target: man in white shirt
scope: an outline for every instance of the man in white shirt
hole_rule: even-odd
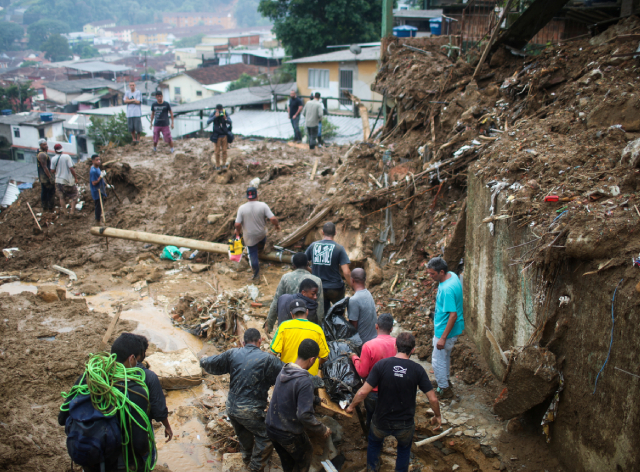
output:
[[[78,197],[77,182],[77,178],[72,159],[68,154],[62,152],[62,145],[57,143],[54,147],[55,155],[51,160],[50,169],[54,172],[56,187],[60,200],[61,213],[65,215],[65,202],[70,200],[70,217],[76,217],[75,208]]]
[[[127,105],[127,111],[126,113],[128,125],[128,129],[132,136],[133,143],[135,146],[139,141],[141,131],[142,133],[141,113],[142,115],[141,105],[142,95],[141,91],[137,90],[134,82],[130,82],[129,85],[130,91],[126,92],[123,102]]]

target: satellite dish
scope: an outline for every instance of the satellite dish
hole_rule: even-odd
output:
[[[361,53],[362,49],[359,45],[354,44],[349,47],[350,52],[354,54],[355,55],[357,55]]]

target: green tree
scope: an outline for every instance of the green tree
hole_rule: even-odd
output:
[[[203,34],[196,34],[196,35],[188,37],[183,38],[179,40],[174,41],[173,45],[176,47],[181,48],[194,47],[201,43],[202,39],[205,35]]]
[[[72,46],[72,50],[73,54],[80,56],[81,59],[85,59],[100,56],[100,52],[88,41],[81,41],[76,43]]]
[[[10,50],[17,40],[18,41],[23,38],[24,34],[23,28],[19,25],[15,23],[4,21],[0,21],[0,51],[5,51]]]
[[[105,146],[110,142],[118,146],[123,146],[132,142],[131,134],[128,129],[126,114],[122,111],[120,114],[107,118],[91,116],[91,126],[88,127],[87,132],[88,137],[94,142],[95,146]],[[143,131],[142,136],[146,135]]]
[[[264,85],[266,82],[264,78],[259,76],[255,77],[251,76],[244,72],[238,79],[230,83],[227,88],[227,92],[248,87]]]
[[[27,60],[22,62],[19,67],[29,67],[38,65],[38,62],[36,61]]]
[[[71,48],[69,46],[67,39],[59,34],[53,34],[48,38],[46,42],[42,44],[41,48],[45,53],[45,57],[53,62],[63,61],[71,58],[72,54]]]
[[[28,28],[27,31],[29,38],[29,48],[39,50],[43,50],[42,45],[48,40],[51,35],[58,35],[67,33],[70,31],[69,26],[67,23],[57,20],[49,19],[43,19],[31,24]]]
[[[14,83],[6,87],[0,87],[0,109],[11,109],[15,112],[20,112],[25,111],[29,108],[27,105],[27,100],[37,94],[35,90],[31,88],[31,81],[20,83]]]
[[[382,0],[334,0],[330,2],[323,0],[260,0],[258,11],[273,21],[275,34],[292,56],[296,58],[328,52],[325,46],[332,45],[378,41],[380,37],[382,13]]]

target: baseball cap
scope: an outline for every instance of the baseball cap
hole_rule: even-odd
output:
[[[303,300],[297,299],[291,301],[289,305],[289,309],[290,313],[294,313],[305,312],[307,311],[307,306],[306,304]]]
[[[62,145],[58,143],[54,145],[54,150],[57,152],[62,152]]]
[[[47,144],[47,140],[45,139],[40,139],[38,142],[41,147],[43,144]]]
[[[257,198],[257,188],[253,187],[249,187],[247,190],[247,198]]]
[[[156,96],[163,95],[163,92],[160,90],[156,90],[155,95]]]

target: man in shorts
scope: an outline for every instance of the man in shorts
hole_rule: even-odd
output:
[[[133,144],[135,145],[139,143],[140,134],[142,131],[142,123],[141,118],[142,114],[141,105],[142,95],[141,91],[137,90],[134,82],[133,81],[129,83],[130,91],[126,92],[123,102],[127,105],[127,109],[126,113],[128,125],[128,129],[131,134]]]
[[[153,151],[157,152],[157,145],[160,138],[160,134],[162,134],[164,140],[170,147],[170,152],[173,153],[174,149],[170,129],[174,129],[174,116],[170,104],[163,100],[163,91],[157,90],[155,94],[157,102],[152,105],[151,124],[150,128],[153,129]]]
[[[59,193],[61,213],[65,214],[65,202],[70,200],[70,216],[73,217],[76,215],[75,210],[78,197],[77,182],[77,178],[72,159],[68,154],[62,152],[62,145],[58,143],[54,147],[55,154],[51,161],[50,168],[53,172],[55,176],[55,180],[56,188]]]

